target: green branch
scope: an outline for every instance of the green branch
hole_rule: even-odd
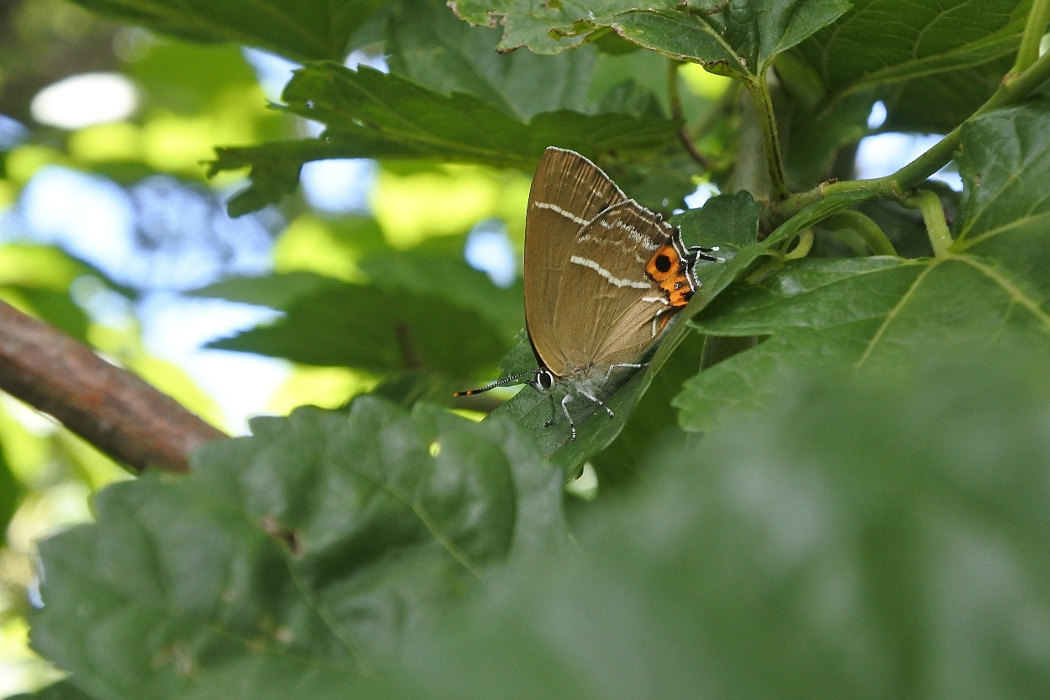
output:
[[[1019,76],[1035,63],[1039,55],[1039,48],[1050,14],[1050,0],[1034,0],[1026,24],[1015,62],[1004,80],[1004,84],[1011,82],[1014,76]]]

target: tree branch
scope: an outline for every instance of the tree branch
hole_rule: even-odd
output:
[[[203,443],[227,437],[223,432],[201,419],[133,373],[112,364],[51,326],[23,314],[0,300],[0,388],[37,409],[48,414],[110,456],[140,471],[148,466],[167,471],[186,472],[189,455]]]

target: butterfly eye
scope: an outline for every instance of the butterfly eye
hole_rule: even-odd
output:
[[[536,383],[538,387],[545,391],[551,389],[554,383],[554,375],[547,369],[542,367],[536,374]]]

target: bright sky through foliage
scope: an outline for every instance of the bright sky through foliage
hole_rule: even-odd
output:
[[[52,84],[38,93],[31,103],[31,113],[38,122],[67,129],[77,129],[96,124],[124,119],[133,114],[138,106],[138,97],[134,85],[126,76],[116,73],[87,73],[69,77]]]

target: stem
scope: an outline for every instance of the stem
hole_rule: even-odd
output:
[[[681,102],[678,84],[678,68],[681,63],[669,58],[668,83],[667,87],[670,107],[673,118],[681,122],[678,132],[679,138],[688,154],[705,170],[710,170],[709,160],[698,150],[689,135],[688,129]]]
[[[844,210],[825,219],[821,225],[831,230],[851,230],[857,232],[875,255],[897,256],[897,252],[883,230],[869,217],[855,210]]]
[[[783,163],[772,100],[764,73],[756,76],[754,80],[746,79],[745,83],[753,97],[759,124],[761,128],[768,171],[775,200],[786,197],[788,191],[784,174]]]
[[[1040,57],[1021,74],[1014,79],[1001,85],[991,97],[966,120],[920,156],[891,175],[873,179],[825,183],[811,190],[787,197],[779,205],[777,215],[787,219],[809,204],[832,195],[848,193],[862,194],[861,201],[878,197],[902,199],[906,191],[919,185],[951,160],[958,146],[963,127],[974,118],[989,111],[1011,105],[1023,99],[1050,78],[1050,53]]]
[[[919,190],[912,196],[900,200],[901,204],[907,207],[917,209],[922,213],[935,257],[942,257],[947,254],[953,241],[950,234],[939,197],[934,192],[927,190]]]
[[[799,233],[797,245],[790,251],[783,255],[782,261],[787,261],[806,257],[812,249],[814,238],[814,233],[812,228],[807,228]]]
[[[1009,80],[1005,80],[991,98],[975,112],[974,116],[978,115],[990,110],[1002,107],[1025,98],[1050,77],[1050,52],[1035,60],[1022,74],[1012,77],[1008,75]]]
[[[1050,0],[1034,0],[1028,16],[1015,63],[1005,77],[1004,84],[1011,82],[1015,76],[1019,76],[1031,66],[1039,58],[1039,48],[1050,14]]]

